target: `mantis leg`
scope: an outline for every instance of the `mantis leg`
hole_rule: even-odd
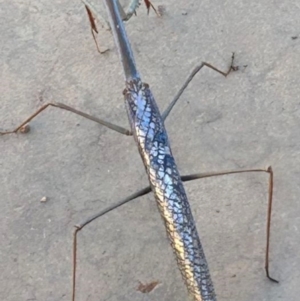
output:
[[[60,103],[52,102],[54,103],[48,103],[44,105],[13,130],[4,132],[0,132],[0,135],[4,135],[9,134],[16,133],[20,131],[22,132],[23,127],[26,125],[39,114],[50,106],[55,107],[72,112],[83,117],[98,123],[102,125],[115,131],[128,136],[132,135],[131,131],[119,126],[103,120],[73,108],[64,104]]]
[[[119,2],[119,7],[123,21],[127,21],[131,18],[133,14],[136,14],[136,10],[139,6],[139,0],[131,0],[131,1],[125,13]],[[148,0],[144,0],[147,10],[148,15],[151,7],[155,12],[158,17],[159,15],[156,9],[152,3]]]
[[[271,219],[273,196],[273,171],[271,167],[264,169],[253,169],[233,170],[216,172],[204,173],[199,173],[181,176],[181,180],[184,182],[188,182],[193,180],[217,176],[221,176],[225,175],[243,173],[255,173],[259,172],[268,173],[269,177],[268,196],[267,224],[266,237],[265,267],[265,269],[267,278],[273,282],[278,283],[278,281],[270,276],[269,269],[269,261],[270,241]],[[75,301],[76,277],[77,247],[77,233],[81,230],[87,225],[96,219],[115,209],[120,207],[129,202],[139,197],[147,194],[151,192],[151,188],[152,187],[148,186],[118,202],[112,205],[88,218],[82,222],[76,225],[73,236],[73,280],[72,297],[72,301]]]
[[[225,72],[222,71],[210,64],[205,62],[203,62],[199,65],[195,67],[182,86],[179,90],[174,98],[167,108],[162,114],[162,117],[164,121],[165,121],[171,111],[189,84],[193,79],[198,72],[204,67],[207,67],[217,72],[225,77],[227,77],[231,71],[235,71],[239,68],[233,65],[234,59],[234,54],[233,52],[231,60],[231,64],[228,70]]]

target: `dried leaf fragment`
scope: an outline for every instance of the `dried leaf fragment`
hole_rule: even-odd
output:
[[[150,293],[159,283],[159,281],[154,281],[149,283],[143,284],[143,283],[139,281],[139,286],[138,284],[137,290],[143,293]]]

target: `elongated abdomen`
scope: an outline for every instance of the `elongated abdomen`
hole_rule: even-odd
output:
[[[193,298],[194,301],[216,301],[213,285],[211,280],[207,263],[197,231],[191,210],[176,164],[171,151],[166,131],[160,114],[148,85],[143,84],[140,80],[136,80],[127,84],[127,88],[124,92],[126,101],[129,118],[134,135],[152,187],[159,210],[165,225],[169,240],[176,257],[177,263],[189,293]]]

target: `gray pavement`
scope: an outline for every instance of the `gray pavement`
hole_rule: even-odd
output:
[[[259,0],[221,1],[189,1],[153,0],[155,5],[165,5],[165,15],[158,19],[152,11],[148,18],[143,4],[127,26],[139,69],[145,82],[149,83],[161,109],[165,108],[195,65],[205,60],[225,70],[229,65],[232,50],[236,52],[236,65],[247,66],[225,78],[207,69],[195,78],[166,122],[174,152],[181,174],[242,168],[273,167],[275,174],[273,228],[271,250],[271,273],[280,280],[279,286],[269,282],[264,274],[265,226],[268,178],[266,174],[255,174],[228,176],[192,182],[185,185],[209,263],[219,301],[287,300],[298,301],[300,292],[300,189],[299,185],[300,167],[300,4],[298,0],[276,1]],[[132,138],[123,136],[66,111],[50,108],[33,121],[30,133],[0,137],[0,301],[48,301],[71,300],[72,230],[76,223],[147,184],[147,178]],[[124,84],[120,66],[111,34],[100,27],[99,40],[103,49],[107,47],[112,50],[104,55],[98,55],[92,39],[85,10],[80,1],[2,0],[0,4],[0,129],[11,129],[44,104],[51,101],[59,101],[128,128],[122,95]],[[152,195],[149,194],[107,215],[88,226],[79,234],[78,301],[127,301],[180,301],[188,299]],[[151,292],[145,295],[137,290],[138,282],[147,283],[157,280],[161,283]],[[46,195],[47,203],[39,202]]]

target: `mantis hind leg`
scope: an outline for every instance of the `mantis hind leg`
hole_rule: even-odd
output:
[[[270,276],[269,269],[269,260],[270,242],[271,220],[272,207],[273,197],[273,171],[271,167],[264,169],[254,169],[232,170],[216,172],[203,173],[199,173],[187,175],[182,176],[181,179],[183,182],[187,182],[198,179],[227,175],[231,174],[246,173],[255,173],[259,172],[268,173],[269,177],[268,196],[267,224],[266,239],[265,265],[265,269],[267,278],[273,282],[278,283],[278,281]],[[148,186],[144,188],[118,202],[95,214],[75,226],[73,237],[73,280],[72,297],[72,301],[75,301],[76,282],[77,242],[77,233],[81,230],[87,225],[96,219],[115,209],[120,207],[129,202],[139,197],[147,194],[151,192],[151,188],[152,187]]]

